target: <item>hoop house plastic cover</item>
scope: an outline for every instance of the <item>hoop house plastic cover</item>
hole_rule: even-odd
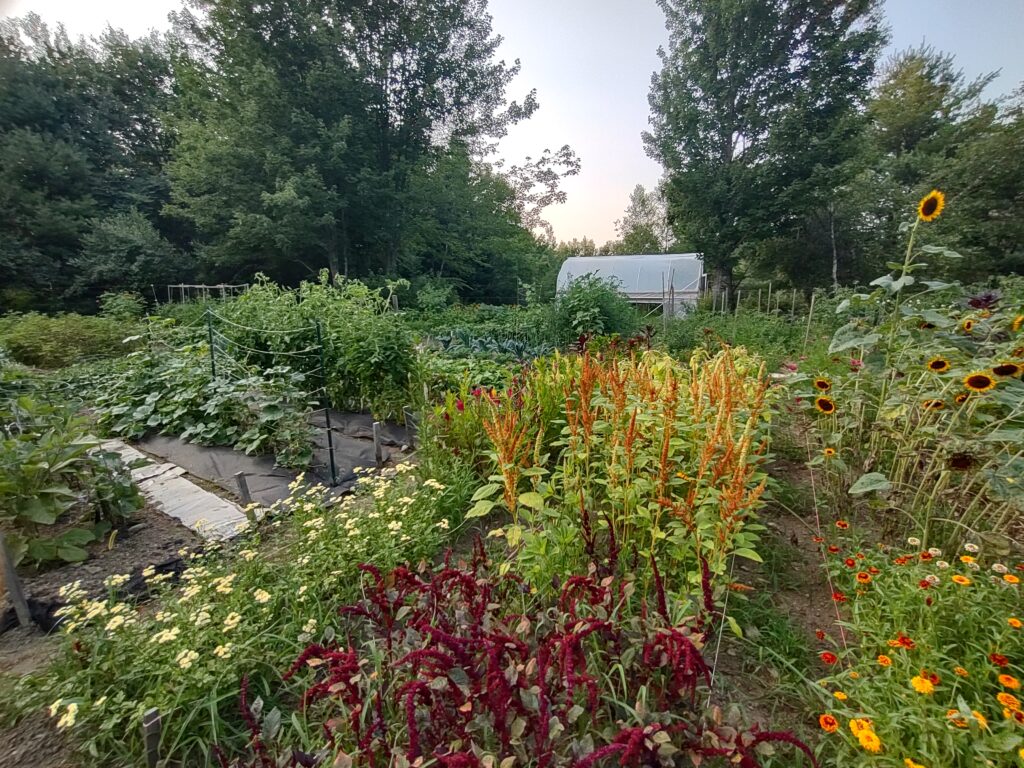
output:
[[[673,286],[676,301],[695,301],[700,293],[703,264],[697,253],[653,255],[630,255],[570,257],[563,262],[557,280],[558,291],[565,289],[572,281],[588,274],[594,274],[600,278],[616,280],[620,291],[632,301],[648,303],[661,302]]]

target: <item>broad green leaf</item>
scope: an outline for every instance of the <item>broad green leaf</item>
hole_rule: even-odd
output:
[[[501,485],[497,483],[489,483],[479,488],[473,495],[471,501],[478,501],[482,499],[491,498],[501,487]]]
[[[466,514],[464,518],[469,519],[476,518],[485,516],[490,513],[496,502],[484,499],[480,499]]]
[[[891,489],[891,484],[884,474],[873,472],[861,476],[850,488],[848,492],[851,495],[859,495],[874,491],[887,491]]]
[[[760,563],[764,561],[757,552],[748,548],[740,548],[733,551],[735,555],[741,557]]]
[[[518,499],[519,503],[522,505],[535,510],[543,510],[544,506],[544,500],[541,494],[534,491],[530,491],[520,495]]]

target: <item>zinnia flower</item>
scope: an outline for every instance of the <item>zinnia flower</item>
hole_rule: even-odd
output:
[[[1005,655],[997,653],[990,653],[988,659],[994,664],[999,667],[1005,667],[1009,665],[1009,659]]]
[[[867,751],[873,753],[879,753],[882,749],[882,744],[879,738],[875,732],[871,730],[866,730],[857,735],[858,740],[861,746]]]
[[[837,520],[835,524],[837,528],[845,530],[849,528],[850,526],[849,522],[842,520]]]
[[[998,679],[999,683],[1004,687],[1016,690],[1020,688],[1020,683],[1018,679],[1008,674],[999,674]]]
[[[909,758],[905,758],[904,761],[905,768],[925,768],[927,767],[916,762]]]
[[[963,383],[966,388],[975,392],[984,392],[995,388],[996,383],[992,376],[988,373],[984,371],[974,371],[963,378]]]
[[[831,714],[826,713],[819,716],[819,725],[826,733],[834,733],[838,730],[839,726],[838,720]]]
[[[934,686],[932,682],[926,678],[919,676],[914,676],[910,681],[913,688],[918,692],[925,695],[931,695],[934,691]]]
[[[842,691],[835,691],[833,695],[838,700],[842,701],[846,701],[849,697]]]
[[[821,653],[820,656],[821,660],[826,664],[831,665],[836,664],[838,660],[837,656],[833,653],[827,651]]]
[[[1013,574],[1008,573],[1003,575],[1003,580],[1008,583],[1015,585],[1020,583],[1020,578]]]
[[[871,575],[866,572],[862,571],[856,574],[856,579],[859,583],[864,584],[871,583],[872,579]]]
[[[863,718],[855,718],[850,721],[849,726],[852,734],[857,737],[864,732],[874,730],[871,721]]]
[[[930,222],[936,219],[941,213],[945,203],[945,199],[944,195],[941,191],[933,189],[919,201],[918,208],[918,216],[921,221]]]
[[[1019,619],[1015,617],[1011,617],[1007,619],[1008,624],[1013,628],[1020,629],[1024,627],[1024,623]]]
[[[1001,692],[996,695],[997,702],[1013,711],[1020,711],[1021,707],[1021,701],[1015,696],[1005,692]]]
[[[967,670],[961,666],[956,666],[953,670],[955,675],[966,678],[970,675]]]
[[[879,665],[885,667],[889,667],[892,665],[892,661],[890,657],[886,655],[882,654],[877,657],[877,661]]]
[[[950,578],[955,583],[962,586],[967,586],[972,584],[972,580],[968,577],[964,576],[960,574],[956,574]]]

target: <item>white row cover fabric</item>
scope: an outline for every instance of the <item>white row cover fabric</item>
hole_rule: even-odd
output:
[[[696,253],[651,255],[621,255],[570,257],[563,262],[557,280],[557,289],[562,292],[571,282],[588,274],[615,281],[621,293],[635,303],[659,303],[670,298],[673,293],[676,302],[696,302],[702,288],[703,262]]]

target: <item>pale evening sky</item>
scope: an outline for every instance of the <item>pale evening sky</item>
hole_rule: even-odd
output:
[[[500,54],[507,59],[521,58],[523,71],[509,93],[514,99],[535,86],[541,107],[532,119],[513,128],[501,146],[501,153],[512,163],[568,143],[582,159],[582,173],[563,183],[569,201],[545,211],[559,239],[589,236],[600,244],[614,237],[614,221],[620,217],[635,183],[653,186],[660,176],[660,167],[645,155],[641,139],[648,117],[647,95],[651,73],[658,67],[657,48],[667,41],[663,17],[654,0],[490,0],[495,31],[506,38]],[[969,77],[1001,69],[989,95],[1008,94],[1024,79],[1024,0],[885,0],[885,11],[892,32],[891,51],[926,43],[953,55]],[[34,10],[48,22],[63,22],[72,35],[95,35],[109,24],[137,36],[152,28],[166,28],[168,12],[181,6],[180,0],[0,0],[1,15],[21,15]]]

